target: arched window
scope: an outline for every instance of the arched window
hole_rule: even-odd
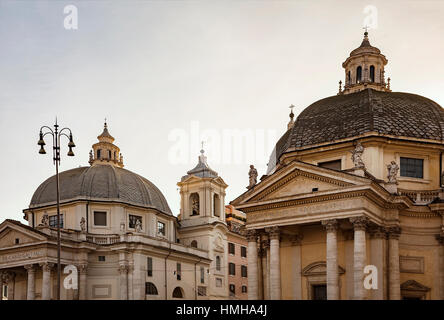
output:
[[[192,193],[190,196],[191,210],[191,214],[192,216],[201,214],[200,213],[200,209],[199,196],[197,193]]]
[[[173,290],[172,297],[175,298],[184,298],[184,296],[183,289],[181,287],[177,287]]]
[[[347,80],[349,85],[350,83],[351,85],[351,71],[348,71]]]
[[[372,66],[370,66],[370,80],[371,82],[375,82],[375,68],[372,64]]]
[[[108,150],[108,159],[111,160],[112,154],[111,150]]]
[[[213,202],[213,208],[214,216],[220,217],[220,200],[219,195],[215,194],[214,193]]]
[[[220,256],[216,256],[216,270],[219,271],[221,270],[221,260]]]
[[[195,240],[194,239],[191,243],[191,247],[197,248],[197,241]]]
[[[356,82],[359,83],[361,82],[362,78],[362,68],[363,67],[359,66],[357,68],[356,78]]]
[[[98,149],[97,152],[97,159],[101,159],[101,149]]]
[[[158,295],[158,292],[156,287],[153,283],[149,282],[146,282],[146,295]]]

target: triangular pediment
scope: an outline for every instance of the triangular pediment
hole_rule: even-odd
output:
[[[421,291],[426,292],[430,290],[430,288],[425,286],[418,282],[414,280],[409,280],[401,284],[401,290],[414,291]]]
[[[313,165],[297,161],[294,161],[285,167],[269,176],[239,197],[230,203],[234,206],[247,203],[271,200],[312,193],[317,194],[327,191],[350,187],[369,183],[370,179],[339,171],[323,168]]]
[[[19,223],[14,223],[7,220],[0,225],[0,248],[11,247],[11,246],[27,244],[42,241],[47,239],[47,237],[39,232],[32,230],[32,228],[27,227]]]

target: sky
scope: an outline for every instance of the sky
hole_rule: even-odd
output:
[[[371,21],[369,36],[372,45],[378,47],[387,58],[386,76],[391,78],[391,90],[423,95],[444,106],[444,64],[442,60],[444,49],[444,1],[296,1],[249,1],[245,0],[157,1],[106,0],[100,1],[0,1],[0,135],[1,139],[0,172],[0,221],[7,218],[22,221],[23,212],[37,187],[55,171],[49,151],[45,156],[38,154],[38,132],[42,125],[53,125],[56,117],[60,125],[71,128],[76,144],[75,157],[67,157],[67,140],[62,140],[61,171],[88,165],[88,153],[102,131],[104,118],[124,157],[125,168],[146,177],[162,191],[175,215],[179,213],[180,197],[176,183],[196,165],[202,140],[211,168],[217,171],[228,185],[226,204],[247,189],[249,164],[255,164],[260,176],[266,173],[266,165],[275,143],[286,130],[290,104],[296,115],[313,102],[338,93],[338,80],[345,80],[341,64],[362,41],[364,25]],[[68,4],[77,8],[77,29],[73,28],[73,10],[63,11]]]

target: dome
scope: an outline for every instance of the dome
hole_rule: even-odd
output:
[[[60,197],[61,203],[77,200],[83,200],[117,202],[148,208],[152,208],[167,214],[172,215],[171,211],[165,198],[158,188],[148,180],[130,171],[117,166],[96,164],[90,167],[81,167],[61,172],[59,177],[60,185]],[[31,200],[30,209],[56,203],[56,177],[52,176],[40,185],[35,192]]]
[[[434,101],[418,95],[399,92],[386,92],[370,89],[366,89],[355,93],[333,96],[317,101],[306,108],[298,117],[294,125],[281,137],[272,153],[269,164],[268,173],[272,170],[283,153],[320,144],[324,144],[343,139],[351,139],[367,133],[373,133],[377,135],[383,135],[433,140],[441,142],[444,138],[444,110]]]

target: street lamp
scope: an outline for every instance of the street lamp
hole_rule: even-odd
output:
[[[72,131],[68,128],[64,128],[59,131],[58,129],[57,118],[54,126],[54,130],[47,126],[43,126],[40,128],[38,145],[40,146],[39,154],[47,154],[44,148],[45,144],[44,137],[47,135],[51,135],[53,139],[53,161],[55,165],[56,169],[57,210],[57,300],[60,300],[61,286],[61,247],[60,224],[60,201],[59,178],[59,170],[58,170],[60,162],[60,137],[63,136],[67,137],[69,140],[68,146],[69,150],[67,154],[69,156],[74,156],[72,149],[75,145],[73,141]],[[65,131],[70,133],[68,135]]]

